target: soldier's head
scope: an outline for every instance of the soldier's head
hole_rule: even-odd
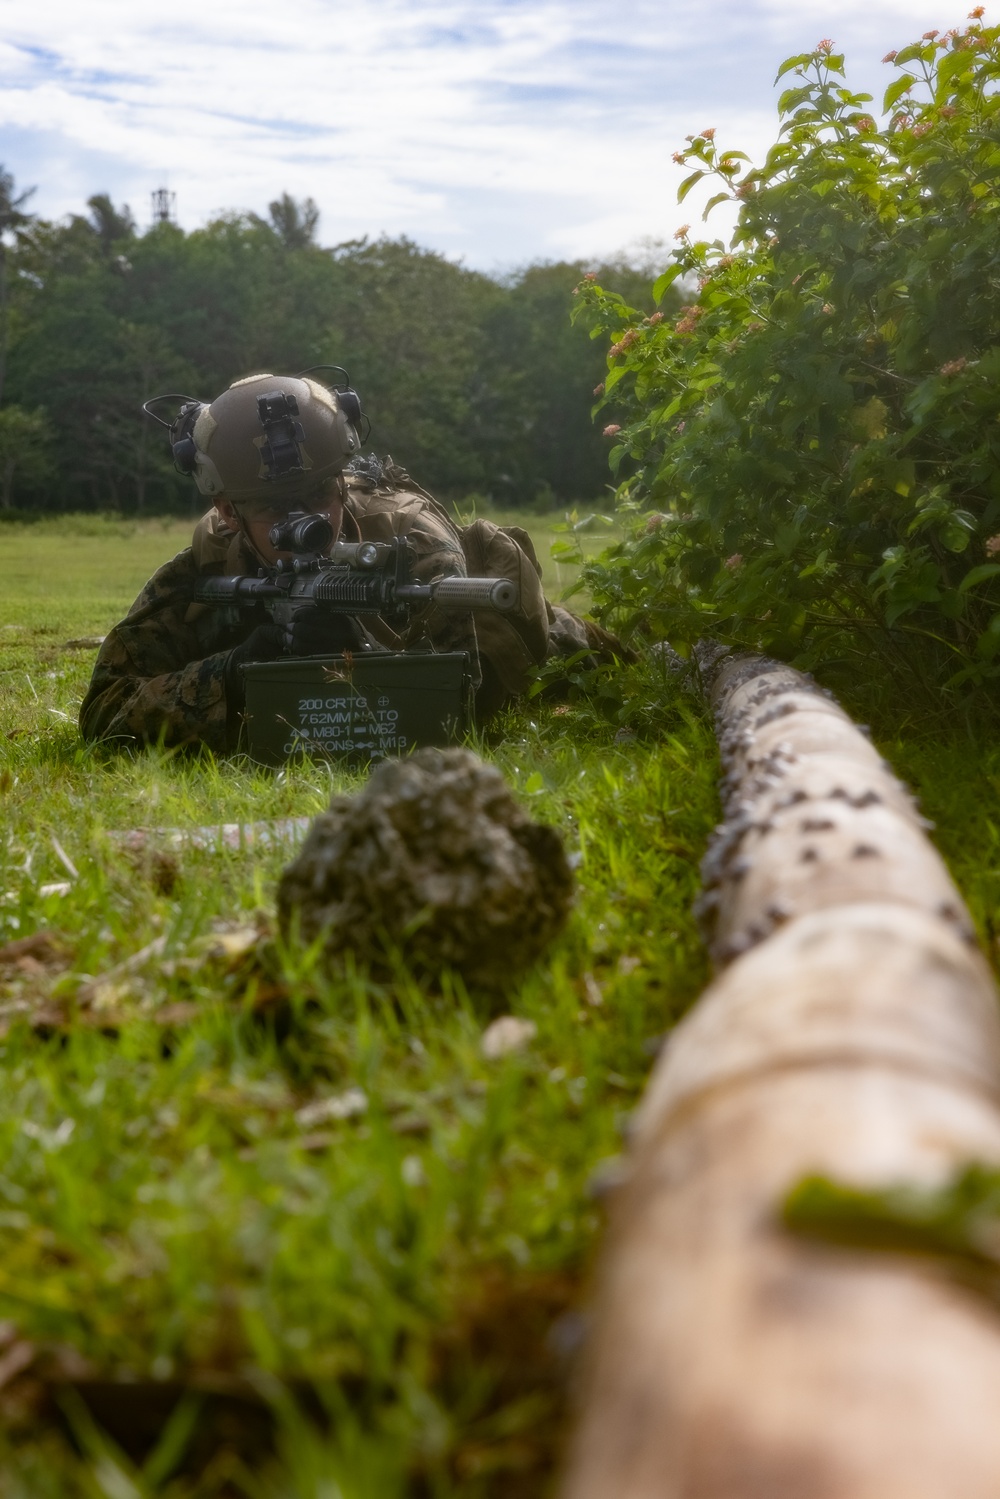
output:
[[[239,528],[266,562],[274,561],[267,538],[270,527],[294,510],[327,511],[339,533],[343,492],[341,476],[345,466],[360,450],[360,404],[354,390],[334,390],[307,376],[278,376],[264,373],[237,380],[211,403],[187,401],[170,426],[171,447],[177,467],[193,476],[201,493],[213,501],[225,521]]]

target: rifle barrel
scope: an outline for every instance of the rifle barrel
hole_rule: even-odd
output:
[[[194,601],[215,605],[252,603],[259,599],[268,599],[283,596],[286,591],[268,578],[241,576],[210,576],[197,581],[194,591]]]
[[[516,607],[518,602],[518,587],[512,580],[500,578],[445,577],[430,585],[431,596],[436,604],[442,607],[455,609],[486,608],[505,613]],[[405,589],[399,589],[400,594],[405,594]]]

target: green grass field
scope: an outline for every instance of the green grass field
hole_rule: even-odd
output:
[[[287,850],[185,846],[128,852],[114,835],[134,828],[197,828],[315,813],[358,777],[320,767],[273,772],[168,754],[110,755],[83,747],[74,727],[94,648],[67,644],[105,633],[155,565],[186,542],[188,526],[76,521],[0,529],[5,565],[0,620],[0,788],[4,810],[0,881],[0,1495],[276,1499],[392,1499],[396,1495],[530,1498],[550,1492],[603,1214],[594,1183],[606,1177],[661,1038],[703,985],[707,968],[690,913],[700,854],[716,815],[714,742],[704,717],[668,687],[643,736],[624,742],[587,706],[531,707],[509,717],[501,743],[488,750],[525,803],[580,855],[578,903],[567,932],[538,967],[490,1008],[458,988],[429,995],[405,975],[380,986],[358,971],[330,979],[309,955],[273,940],[273,895]],[[882,734],[888,756],[919,790],[989,944],[1000,893],[1000,754],[968,740],[937,744],[914,731],[903,745]],[[538,1032],[524,1051],[488,1062],[479,1039],[497,1010],[532,1019]],[[533,525],[543,553],[551,521]]]
[[[303,954],[269,944],[274,888],[288,851],[186,849],[130,856],[112,835],[138,827],[193,828],[314,813],[355,777],[319,767],[273,772],[173,755],[110,756],[81,746],[74,723],[95,650],[68,644],[106,633],[154,566],[185,543],[189,527],[78,521],[2,529],[6,584],[0,619],[0,788],[6,813],[0,863],[0,947],[42,933],[37,946],[0,967],[0,1319],[0,1494],[350,1496],[543,1494],[548,1486],[565,1412],[566,1371],[602,1214],[588,1183],[614,1155],[660,1036],[700,987],[705,969],[690,915],[699,853],[714,818],[714,752],[708,728],[685,706],[664,712],[660,742],[613,744],[613,726],[542,707],[511,718],[494,757],[537,816],[558,826],[582,858],[577,912],[546,963],[504,995],[498,1009],[534,1020],[538,1035],[522,1053],[487,1062],[479,1038],[495,1012],[459,990],[428,996],[405,977],[380,987],[359,973],[331,981]],[[336,1117],[348,1089],[364,1092],[364,1112]],[[544,522],[533,526],[544,556],[553,532]]]

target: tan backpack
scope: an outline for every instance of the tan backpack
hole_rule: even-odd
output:
[[[477,717],[482,721],[512,698],[520,695],[530,686],[530,669],[546,661],[549,643],[549,615],[541,581],[541,571],[529,533],[519,526],[501,527],[486,519],[479,519],[459,530],[469,576],[506,578],[517,584],[520,605],[510,613],[500,614],[490,610],[475,610],[474,616],[484,682],[477,695]]]

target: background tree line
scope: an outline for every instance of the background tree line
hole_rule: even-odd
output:
[[[190,483],[173,471],[161,430],[139,410],[148,397],[170,390],[210,399],[239,375],[259,368],[291,373],[322,362],[346,366],[372,421],[371,447],[404,463],[425,485],[448,497],[480,492],[503,504],[527,507],[598,496],[608,485],[607,445],[590,421],[593,390],[605,373],[604,351],[591,338],[587,320],[571,325],[572,291],[586,267],[578,262],[537,264],[500,279],[472,271],[406,239],[355,240],[324,249],[317,241],[317,207],[285,196],[270,205],[270,217],[231,213],[191,233],[165,221],[140,234],[127,207],[117,209],[105,194],[90,198],[87,213],[53,224],[31,214],[11,175],[0,171],[0,506],[19,510],[114,509],[137,513],[185,509],[193,503]],[[597,268],[601,277],[636,306],[648,300],[649,268],[622,261]]]

